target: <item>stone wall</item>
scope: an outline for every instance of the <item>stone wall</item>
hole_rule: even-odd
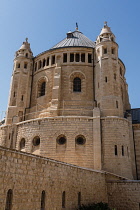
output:
[[[78,167],[64,163],[33,155],[0,147],[0,205],[0,209],[5,209],[6,197],[8,190],[12,189],[13,193],[12,210],[39,210],[41,206],[41,194],[44,189],[46,195],[45,200],[46,209],[51,210],[58,210],[62,209],[62,194],[65,190],[65,209],[70,210],[78,208],[78,194],[80,191],[81,195],[79,199],[81,203],[87,204],[93,202],[107,202],[107,191],[105,181],[105,173],[88,169]]]
[[[93,118],[87,117],[59,117],[55,118],[48,118],[40,119],[36,120],[26,121],[26,123],[19,123],[17,126],[17,136],[16,149],[20,149],[19,147],[21,139],[25,138],[26,143],[25,144],[25,151],[31,153],[38,154],[42,156],[69,163],[81,166],[83,167],[94,168],[94,164],[93,141],[94,143],[93,136]],[[40,137],[40,146],[38,150],[33,150],[33,139],[36,135]],[[75,138],[79,135],[85,136],[85,143],[80,145],[76,143]],[[62,135],[66,138],[66,144],[59,144],[57,141],[58,137]],[[98,164],[100,165],[100,161]]]
[[[115,117],[107,117],[105,118],[101,118],[102,136],[102,159],[103,163],[102,168],[106,171],[107,171],[126,177],[130,179],[133,179],[132,169],[133,155],[131,149],[133,146],[131,143],[131,138],[130,131],[129,122],[127,119]],[[115,152],[115,146],[116,148],[116,155]]]
[[[113,181],[107,183],[108,193],[108,199],[110,207],[114,209],[121,210],[139,210],[140,208],[140,181]]]
[[[140,181],[140,124],[134,124],[133,127],[134,132],[134,136],[135,150],[135,156],[136,154],[135,159],[137,166],[137,176],[139,177],[137,177]]]

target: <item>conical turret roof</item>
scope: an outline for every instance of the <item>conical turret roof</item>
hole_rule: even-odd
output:
[[[30,44],[28,43],[28,39],[27,37],[25,43],[24,41],[21,47],[20,46],[20,50],[23,49],[21,50],[26,50],[26,49],[30,51],[31,52]]]
[[[109,28],[106,21],[104,24],[104,26],[101,31],[100,35],[104,34],[105,33],[112,33],[111,28],[110,30],[110,26]]]

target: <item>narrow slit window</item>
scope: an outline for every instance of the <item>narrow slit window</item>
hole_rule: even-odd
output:
[[[116,144],[114,148],[115,150],[115,156],[117,156],[118,155],[117,146]]]
[[[45,191],[43,190],[41,194],[41,210],[45,210]]]
[[[116,101],[116,108],[118,108],[118,101]]]
[[[114,80],[116,80],[116,74],[114,72]]]
[[[70,53],[70,62],[74,62],[74,54],[72,53]]]
[[[88,63],[92,63],[92,55],[90,54],[88,54]]]
[[[9,189],[7,193],[6,202],[5,210],[11,210],[12,209],[12,205],[13,193],[11,189]]]
[[[122,156],[124,156],[124,146],[122,146]]]
[[[14,96],[15,98],[16,94],[14,91]]]
[[[27,59],[28,57],[28,53],[27,52],[25,56],[26,56]]]
[[[76,62],[79,62],[80,60],[80,55],[77,53],[76,52],[75,58]]]
[[[77,78],[74,78],[73,83],[73,91],[76,92],[81,92],[81,79],[79,77],[75,77]]]
[[[78,192],[78,206],[82,205],[81,204],[81,192]]]
[[[24,97],[22,94],[21,99],[22,102],[24,98]]]
[[[81,56],[81,62],[85,62],[85,53],[82,53]]]
[[[63,54],[63,62],[66,63],[67,61],[67,53]]]
[[[105,77],[105,81],[107,84],[108,79],[107,81],[107,77]]]
[[[62,208],[65,208],[66,202],[66,198],[65,200],[66,195],[65,190],[62,194]]]
[[[55,55],[53,55],[52,58],[52,64],[51,62],[52,65],[55,64]]]

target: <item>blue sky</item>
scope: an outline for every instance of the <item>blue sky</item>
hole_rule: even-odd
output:
[[[63,39],[69,30],[75,30],[75,23],[78,22],[79,30],[84,33],[87,37],[94,41],[102,28],[104,21],[107,21],[116,37],[116,40],[119,45],[119,56],[126,66],[126,79],[129,86],[129,91],[130,101],[132,108],[136,108],[140,107],[140,84],[139,80],[140,76],[140,69],[139,65],[140,59],[140,45],[139,41],[140,27],[140,1],[138,0],[133,1],[127,0],[73,0],[69,1],[65,0],[15,0],[0,0],[0,44],[1,42],[0,51],[0,59],[1,63],[0,70],[0,119],[4,116],[3,111],[6,111],[7,107],[10,82],[13,66],[13,62],[15,51],[17,51],[27,36],[28,36],[34,56],[48,49]]]

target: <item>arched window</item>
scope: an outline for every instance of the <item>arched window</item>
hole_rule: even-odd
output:
[[[44,82],[41,84],[40,91],[40,96],[46,95],[45,94],[46,82]]]
[[[11,210],[12,208],[12,203],[13,193],[11,189],[9,189],[7,193],[6,202],[5,210]]]
[[[34,146],[39,146],[40,144],[40,138],[41,137],[37,136],[35,138],[34,136],[33,143]]]
[[[79,77],[75,77],[77,78],[74,78],[73,83],[73,91],[76,92],[81,92],[81,79]]]
[[[65,193],[66,195],[65,191],[63,191],[62,196],[62,208],[65,208],[65,195],[66,197]]]
[[[82,205],[81,204],[81,192],[78,192],[78,206]]]
[[[24,149],[25,147],[25,138],[22,138],[20,142],[20,150]]]
[[[45,210],[45,191],[43,189],[41,196],[41,210]]]

